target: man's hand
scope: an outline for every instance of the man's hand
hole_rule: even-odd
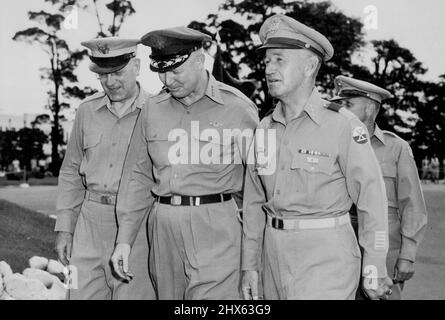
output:
[[[59,231],[57,234],[55,246],[55,250],[58,255],[58,258],[63,265],[65,266],[69,265],[69,261],[71,257],[72,246],[73,240],[73,236],[71,233],[67,232]]]
[[[122,243],[118,243],[115,248],[113,253],[111,257],[111,260],[114,270],[120,278],[128,281],[132,280],[133,276],[129,271],[129,267],[128,263],[131,250],[131,248],[129,244]]]
[[[394,280],[397,282],[403,282],[408,280],[411,279],[414,274],[414,263],[408,260],[400,259],[399,258],[395,267],[395,271]]]
[[[243,271],[242,276],[242,281],[241,281],[243,296],[244,300],[258,300],[258,272],[256,271]]]
[[[392,289],[393,284],[389,277],[379,278],[369,278],[363,277],[362,282],[362,288],[365,294],[369,299],[374,300],[387,300],[392,293],[391,287]]]

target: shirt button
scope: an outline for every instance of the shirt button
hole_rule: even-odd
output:
[[[110,164],[110,168],[114,167],[113,166],[113,164]]]
[[[114,142],[113,141],[112,146],[116,146],[117,144],[118,143]]]

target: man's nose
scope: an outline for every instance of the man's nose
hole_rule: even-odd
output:
[[[110,74],[106,74],[106,80],[105,82],[107,86],[109,86],[113,85],[116,81],[116,75],[115,77],[114,73],[108,73]]]
[[[266,75],[270,75],[274,74],[276,70],[272,63],[268,63],[265,68],[265,73]]]
[[[165,73],[165,84],[168,86],[172,84],[173,84],[174,80],[174,76],[172,72],[170,71],[169,71]]]

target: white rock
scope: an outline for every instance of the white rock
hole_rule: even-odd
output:
[[[32,279],[28,278],[23,275],[16,273],[8,276],[4,279],[6,292],[13,298],[19,300],[48,300],[48,290],[43,284],[43,283],[36,279]]]
[[[0,294],[0,300],[17,300],[15,299],[8,294],[7,294],[5,290],[1,296]]]
[[[37,256],[33,256],[33,257],[29,259],[29,264],[30,268],[32,268],[44,270],[46,269],[49,261],[47,258]]]
[[[28,278],[32,279],[36,279],[43,283],[46,288],[50,288],[52,287],[54,282],[59,279],[55,276],[46,271],[38,269],[30,268],[28,268],[23,271],[23,275]]]
[[[0,275],[4,278],[13,274],[12,270],[8,263],[7,263],[4,261],[0,261]]]
[[[64,269],[65,268],[63,264],[58,261],[50,259],[47,266],[47,271],[52,274],[56,274],[63,273]]]
[[[48,294],[48,298],[51,300],[66,300],[68,291],[62,282],[57,278],[56,279],[53,283],[52,287],[49,290]]]

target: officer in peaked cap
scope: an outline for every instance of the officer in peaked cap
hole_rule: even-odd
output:
[[[136,57],[137,51],[137,46],[139,43],[139,39],[123,39],[116,37],[110,37],[108,38],[100,38],[82,42],[80,43],[91,51],[89,55],[91,62],[89,68],[91,71],[99,74],[105,74],[118,71],[126,66],[132,58]]]
[[[349,99],[356,98],[366,98],[375,102],[380,106],[384,100],[389,99],[393,97],[390,92],[371,83],[341,75],[336,77],[335,81],[335,86],[337,94],[335,97],[330,100],[336,102]]]
[[[203,47],[204,41],[212,41],[212,38],[208,35],[187,27],[175,27],[173,28],[153,31],[148,33],[141,38],[141,43],[150,47],[152,51],[150,57],[150,69],[155,72],[165,73],[178,67],[181,65],[190,57],[191,53]]]
[[[70,299],[100,299],[155,299],[155,293],[148,274],[148,243],[144,226],[139,228],[134,240],[116,238],[117,230],[124,236],[129,227],[118,217],[116,224],[115,208],[119,185],[126,186],[128,179],[128,172],[122,172],[127,152],[139,152],[139,150],[127,150],[141,108],[149,96],[137,82],[140,64],[136,57],[136,46],[140,40],[113,38],[102,38],[81,43],[90,50],[90,70],[98,74],[103,91],[87,98],[79,105],[59,177],[57,205],[58,213],[55,229],[57,233],[56,250],[62,263],[74,266],[77,273],[76,282],[70,290]],[[133,249],[130,260],[135,278],[132,282],[130,272],[120,278],[110,266],[109,260],[116,241],[133,244]]]
[[[341,101],[346,108],[352,112],[366,125],[371,138],[371,143],[381,168],[386,188],[386,193],[388,200],[389,246],[389,250],[386,262],[388,272],[395,284],[390,300],[400,300],[404,281],[408,280],[414,275],[414,265],[417,249],[424,235],[427,222],[427,214],[417,169],[411,148],[407,142],[392,132],[380,129],[375,122],[383,101],[392,98],[392,94],[388,91],[373,84],[356,79],[340,75],[335,78],[336,96],[330,101]],[[357,218],[354,206],[351,211],[351,218],[355,229],[357,229]]]
[[[317,31],[309,27],[286,15],[279,14],[267,19],[262,26],[259,33],[260,39],[263,44],[259,49],[262,50],[269,48],[296,49],[305,49],[314,53],[324,61],[330,60],[334,54],[334,49],[328,39],[323,35]]]
[[[258,123],[257,106],[238,90],[218,81],[205,69],[204,62],[203,42],[210,41],[211,37],[195,30],[183,27],[151,31],[142,38],[141,42],[151,48],[150,68],[157,73],[165,87],[158,95],[151,98],[141,113],[142,123],[136,132],[142,132],[142,138],[135,148],[149,151],[139,153],[138,166],[133,169],[133,180],[128,184],[117,205],[117,211],[128,223],[133,220],[135,227],[148,210],[147,194],[154,193],[156,201],[149,215],[150,269],[159,299],[183,299],[190,300],[213,299],[240,299],[240,263],[241,229],[235,198],[241,192],[248,144],[243,135],[246,131],[252,133]],[[126,262],[126,253],[117,246],[112,259],[116,264],[120,257]],[[182,134],[179,139],[191,147],[180,148],[171,141],[179,130]],[[223,131],[232,130],[233,140],[223,142]],[[208,161],[201,156],[212,146],[212,159]],[[213,132],[211,140],[205,133]],[[129,157],[137,155],[129,153]],[[152,181],[156,181],[154,188]]]
[[[287,16],[280,14],[268,18],[260,28],[261,51],[265,51],[265,75],[270,95],[278,100],[273,113],[263,119],[257,129],[257,135],[251,150],[256,163],[248,165],[245,179],[243,208],[242,287],[245,298],[254,300],[258,295],[259,276],[262,275],[265,299],[354,299],[360,280],[360,251],[352,228],[348,212],[353,202],[357,204],[358,212],[364,222],[361,226],[362,244],[365,249],[363,268],[371,271],[363,283],[374,299],[382,298],[389,293],[390,281],[386,276],[385,260],[387,251],[387,210],[383,179],[375,174],[380,170],[367,137],[366,128],[352,113],[322,99],[315,85],[315,80],[322,63],[332,58],[334,50],[328,39],[317,31]],[[265,142],[265,137],[275,134],[274,143]],[[368,286],[368,280],[374,280],[375,287]],[[262,265],[258,258],[262,254],[264,258]]]

